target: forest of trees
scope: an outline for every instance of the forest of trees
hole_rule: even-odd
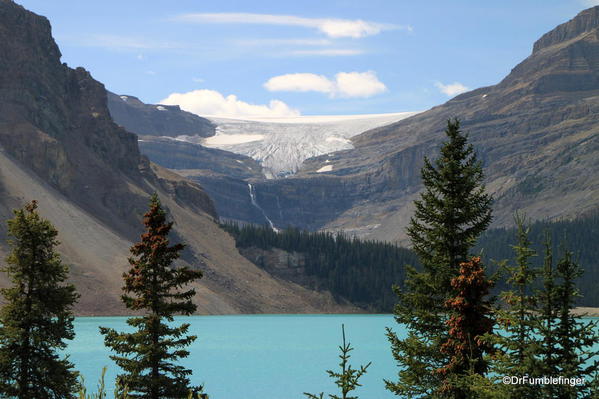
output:
[[[576,303],[581,306],[599,307],[599,290],[596,285],[599,280],[599,231],[599,212],[596,211],[573,220],[553,221],[537,221],[529,223],[531,247],[538,254],[543,254],[545,238],[549,237],[552,244],[552,252],[557,255],[562,254],[566,249],[572,252],[576,261],[584,268],[584,278],[577,279],[577,284],[582,296]],[[497,270],[497,261],[508,259],[513,255],[512,246],[516,244],[517,236],[516,226],[511,228],[491,229],[483,233],[476,244],[474,252],[481,254],[491,272]],[[543,256],[535,256],[530,259],[533,266],[540,267],[543,262]],[[497,287],[499,289],[505,286],[503,282],[499,281]]]
[[[420,263],[413,251],[388,243],[352,238],[345,235],[326,232],[310,232],[291,227],[275,233],[269,226],[246,225],[240,226],[233,223],[226,223],[222,226],[234,236],[239,248],[255,247],[266,250],[276,248],[291,252],[298,252],[306,255],[306,274],[319,278],[320,287],[331,291],[334,295],[342,297],[357,305],[373,311],[390,312],[395,304],[395,296],[389,288],[394,284],[403,285],[406,264],[419,268]],[[531,248],[541,255],[547,234],[551,239],[553,253],[560,254],[567,248],[585,271],[585,277],[576,280],[582,296],[577,301],[578,306],[599,307],[599,291],[596,283],[599,279],[599,229],[599,211],[583,217],[566,221],[537,221],[529,224]],[[513,257],[512,247],[517,241],[517,228],[488,229],[479,238],[472,253],[480,254],[490,275],[497,271],[499,262]],[[535,256],[530,259],[533,266],[540,267],[543,262],[543,256]],[[497,292],[505,287],[505,279],[500,279],[492,292]]]
[[[230,222],[222,226],[234,236],[238,248],[256,247],[265,250],[277,248],[290,252],[298,252],[304,254],[306,260],[305,271],[307,275],[318,277],[319,287],[309,287],[328,289],[333,295],[346,299],[355,304],[371,311],[380,312],[390,312],[397,300],[391,289],[392,284],[400,284],[405,278],[405,265],[418,265],[418,260],[413,252],[389,243],[361,240],[344,235],[327,232],[309,232],[290,227],[277,233],[267,226],[245,225],[241,227]]]

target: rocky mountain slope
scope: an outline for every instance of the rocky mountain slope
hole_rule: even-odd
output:
[[[215,134],[215,126],[208,120],[191,113],[182,110],[177,106],[157,104],[145,104],[136,97],[128,95],[117,95],[108,91],[107,102],[110,113],[114,121],[129,131],[139,135],[160,136],[167,136],[174,137],[180,135],[186,135],[204,137],[208,137]]]
[[[52,38],[50,24],[46,19],[27,11],[10,0],[0,0],[0,146],[0,257],[7,254],[5,220],[11,217],[11,210],[33,199],[39,200],[41,213],[55,224],[59,231],[61,255],[71,267],[70,275],[82,297],[76,309],[78,314],[122,314],[124,310],[120,303],[121,275],[127,266],[128,249],[141,232],[141,220],[151,192],[157,192],[175,223],[175,238],[188,244],[180,263],[204,270],[205,276],[197,286],[199,310],[203,313],[231,313],[348,311],[352,308],[335,305],[330,296],[309,291],[295,284],[280,280],[259,269],[239,254],[231,237],[218,227],[213,203],[201,187],[151,162],[138,151],[137,136],[113,123],[108,109],[106,89],[82,68],[72,69],[60,62],[60,52]],[[0,285],[7,285],[6,275],[0,273]]]

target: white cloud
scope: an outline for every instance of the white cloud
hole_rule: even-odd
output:
[[[204,89],[181,93],[173,93],[159,103],[169,105],[179,105],[182,109],[196,114],[202,116],[216,116],[233,118],[255,116],[265,117],[286,116],[299,116],[301,112],[290,107],[280,100],[271,100],[268,105],[258,104],[251,104],[240,100],[234,95],[227,95],[226,97],[217,91]]]
[[[345,97],[369,97],[383,92],[387,90],[386,86],[381,82],[378,79],[376,75],[372,70],[367,72],[341,72],[336,75],[336,84],[338,92]]]
[[[175,20],[184,22],[221,23],[253,24],[272,25],[298,26],[316,29],[328,36],[332,38],[339,38],[344,37],[359,38],[379,34],[382,30],[401,29],[412,30],[412,26],[402,26],[359,20],[355,20],[328,18],[310,18],[286,15],[257,14],[253,13],[198,13],[194,14],[186,14],[176,17]]]
[[[280,75],[270,78],[264,85],[265,88],[270,91],[289,91],[304,92],[313,91],[325,93],[331,93],[335,91],[335,83],[324,76],[311,73],[295,73],[293,74]]]
[[[368,71],[366,72],[340,72],[336,74],[334,80],[328,78],[324,76],[311,73],[299,73],[280,75],[269,79],[263,86],[270,91],[290,91],[301,92],[314,91],[328,94],[331,97],[369,97],[384,92],[387,88],[377,77],[374,71]]]
[[[286,54],[298,56],[350,56],[364,54],[364,50],[348,49],[310,49],[308,50],[296,50],[287,52]]]
[[[451,84],[444,84],[440,82],[436,82],[435,85],[441,92],[449,96],[455,96],[470,90],[471,89],[461,83],[457,82],[455,82]]]

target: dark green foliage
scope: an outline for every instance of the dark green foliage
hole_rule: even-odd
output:
[[[342,345],[339,347],[340,353],[339,357],[341,361],[339,364],[340,368],[340,372],[329,370],[327,372],[330,377],[335,379],[335,383],[340,389],[341,396],[333,394],[328,395],[330,399],[359,399],[355,396],[348,396],[349,393],[361,385],[358,380],[367,372],[367,368],[371,365],[371,362],[355,370],[349,363],[350,353],[353,349],[348,341],[346,344],[344,325],[342,325]],[[304,393],[304,395],[311,399],[323,399],[324,393],[320,393],[318,396],[310,393]]]
[[[298,252],[304,254],[306,258],[305,273],[318,279],[320,285],[309,288],[326,289],[335,295],[346,299],[357,305],[373,311],[390,312],[396,299],[390,288],[393,284],[402,284],[405,277],[404,268],[406,264],[417,264],[417,259],[411,251],[388,243],[361,240],[343,235],[324,232],[313,233],[292,228],[276,232],[266,226],[245,225],[241,227],[235,224],[223,224],[224,228],[235,237],[237,247],[242,248],[255,247],[263,249],[279,248],[289,252]]]
[[[172,268],[171,264],[177,259],[184,247],[181,243],[170,246],[168,237],[173,222],[167,222],[165,213],[156,195],[153,195],[150,205],[150,210],[145,214],[144,222],[147,231],[141,236],[141,241],[131,248],[130,270],[123,275],[125,282],[122,299],[126,307],[134,311],[143,311],[146,315],[128,318],[127,323],[137,330],[132,333],[121,333],[109,328],[101,327],[101,332],[105,337],[105,345],[119,354],[111,357],[124,372],[119,377],[121,384],[129,389],[131,397],[156,399],[161,398],[183,398],[187,396],[190,389],[199,390],[190,386],[189,377],[193,372],[175,363],[181,358],[187,357],[189,353],[186,349],[197,337],[187,335],[189,324],[173,326],[173,315],[177,314],[190,315],[197,309],[192,300],[196,290],[181,291],[181,288],[203,276],[200,271],[183,268]]]
[[[574,281],[583,274],[582,268],[572,259],[572,252],[566,251],[557,264],[555,274],[558,280],[558,284],[554,287],[557,312],[557,318],[554,333],[557,344],[555,351],[556,374],[570,378],[584,377],[588,383],[596,374],[599,367],[599,350],[593,348],[599,341],[598,322],[582,321],[571,312],[575,305],[576,298],[579,294]],[[574,387],[567,385],[559,385],[558,390],[558,398],[571,399],[589,397],[591,393],[590,387]]]
[[[584,266],[585,271],[584,278],[577,278],[576,283],[582,295],[577,301],[577,306],[588,306],[595,307],[599,306],[599,290],[596,285],[599,279],[599,221],[599,210],[573,220],[555,221],[536,221],[528,225],[531,248],[538,253],[543,253],[547,234],[551,245],[551,253],[558,253],[560,244],[565,244],[573,253],[580,264]],[[489,230],[482,234],[476,246],[475,252],[482,251],[483,261],[487,264],[493,266],[492,260],[508,259],[512,257],[512,246],[516,244],[516,228],[502,228]],[[542,268],[544,263],[543,256],[531,258],[531,265],[535,268]],[[499,281],[497,285],[497,289],[506,289],[505,282]],[[540,282],[534,288],[541,288]]]
[[[400,368],[398,382],[386,381],[386,388],[399,396],[417,398],[438,397],[445,380],[454,377],[437,372],[451,362],[450,355],[439,350],[448,339],[448,311],[443,304],[455,294],[450,281],[458,275],[460,264],[468,260],[470,249],[491,221],[491,197],[484,192],[482,167],[465,135],[461,133],[459,122],[449,120],[445,132],[448,140],[442,145],[440,157],[433,163],[426,158],[421,172],[424,188],[420,200],[415,201],[416,211],[407,230],[414,249],[422,264],[422,271],[409,268],[405,288],[396,290],[398,301],[394,311],[398,323],[404,325],[408,332],[407,338],[401,339],[389,328],[387,332],[392,348],[392,353]]]
[[[538,342],[538,348],[535,355],[539,358],[538,366],[538,374],[544,376],[558,375],[559,360],[556,354],[557,338],[555,332],[557,315],[558,309],[557,305],[558,299],[556,295],[555,273],[553,261],[553,254],[551,242],[547,234],[545,242],[545,250],[543,267],[540,271],[540,275],[542,280],[542,288],[535,291],[535,295],[537,303],[535,307],[537,311],[534,321],[534,329],[541,338]],[[548,397],[553,397],[557,396],[557,386],[550,384],[542,387],[543,393]]]
[[[56,230],[49,221],[40,217],[36,210],[37,206],[34,200],[23,209],[14,211],[15,217],[8,221],[9,241],[12,250],[3,269],[8,274],[12,284],[1,291],[6,302],[0,312],[0,397],[27,399],[45,399],[72,398],[78,389],[77,375],[68,359],[56,353],[66,347],[65,341],[74,339],[72,308],[78,297],[74,286],[66,283],[68,276],[68,267],[62,263],[54,248],[58,245]]]
[[[549,377],[584,378],[588,383],[584,386],[574,386],[554,384],[534,385],[527,384],[499,386],[499,390],[504,392],[511,398],[573,399],[578,398],[589,398],[594,389],[592,385],[599,365],[597,358],[599,351],[591,349],[599,340],[597,329],[597,322],[582,320],[572,313],[578,294],[575,282],[582,274],[582,269],[572,259],[572,255],[568,250],[554,267],[551,239],[546,235],[543,267],[533,268],[531,260],[536,254],[528,237],[530,229],[524,226],[524,219],[516,217],[518,245],[513,246],[516,253],[516,265],[508,268],[509,274],[507,282],[510,289],[502,293],[504,308],[498,310],[499,326],[505,331],[493,340],[500,350],[493,363],[493,372],[498,378],[505,375],[526,376],[530,378]],[[538,288],[533,290],[532,287],[536,280]]]
[[[506,333],[493,337],[493,341],[499,352],[495,359],[494,370],[497,376],[522,376],[539,377],[541,367],[537,355],[539,351],[538,338],[535,334],[539,322],[544,316],[539,317],[536,298],[531,291],[532,285],[539,273],[531,264],[531,258],[537,255],[531,248],[531,243],[529,239],[529,228],[525,226],[525,219],[516,214],[517,234],[517,244],[512,246],[515,256],[515,265],[503,265],[507,275],[507,284],[509,288],[501,293],[500,298],[505,307],[497,311],[499,327]],[[526,384],[517,384],[503,387],[511,396],[524,399],[540,397],[540,391],[537,387]]]
[[[300,252],[307,255],[307,274],[318,278],[319,285],[311,288],[323,288],[360,306],[376,312],[391,312],[397,297],[386,288],[395,284],[402,286],[406,272],[404,265],[420,265],[413,251],[382,242],[357,240],[328,233],[312,233],[292,228],[286,229],[277,234],[267,226],[246,225],[241,227],[231,223],[222,226],[233,235],[239,248],[257,247],[263,249],[279,248],[291,252]],[[599,212],[588,216],[571,221],[553,222],[535,222],[530,225],[531,248],[538,252],[542,252],[545,232],[549,232],[552,252],[558,251],[558,242],[567,237],[569,246],[585,268],[585,277],[576,281],[582,295],[577,301],[578,306],[599,306],[599,292],[596,288],[596,283],[599,279],[599,246],[594,244],[599,241]],[[482,258],[490,275],[497,271],[497,263],[492,260],[510,259],[513,253],[512,246],[516,244],[516,229],[490,229],[482,234],[473,252],[478,253],[482,251]],[[530,258],[531,265],[537,268],[542,266],[543,256]],[[495,293],[507,288],[504,278],[496,281]],[[350,270],[355,279],[341,276],[345,270]],[[339,254],[344,258],[341,262],[333,257]],[[353,248],[358,245],[361,249]]]

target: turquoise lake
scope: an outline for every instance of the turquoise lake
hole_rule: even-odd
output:
[[[390,327],[403,336],[391,315],[236,315],[232,316],[199,316],[176,318],[176,323],[187,322],[191,324],[190,333],[198,336],[196,341],[190,348],[191,355],[181,363],[193,370],[192,382],[197,385],[203,384],[211,399],[296,399],[305,398],[302,392],[319,393],[337,393],[336,387],[324,370],[338,368],[338,347],[341,343],[341,324],[345,325],[346,337],[355,349],[351,353],[350,363],[356,368],[360,365],[372,362],[367,374],[360,380],[363,385],[354,392],[361,399],[392,399],[396,397],[384,389],[383,379],[396,379],[397,368],[391,355],[385,333],[385,327]],[[88,392],[95,392],[102,367],[108,366],[106,382],[111,389],[118,369],[109,358],[110,353],[103,345],[103,339],[98,330],[99,326],[111,327],[120,331],[129,330],[124,317],[83,317],[75,320],[76,339],[70,343],[67,351],[78,369],[85,378]]]
[[[294,399],[305,398],[302,392],[319,393],[336,393],[334,384],[324,370],[338,368],[338,347],[341,343],[341,324],[345,325],[346,337],[354,348],[350,362],[354,367],[371,362],[368,372],[360,381],[364,385],[354,392],[362,399],[396,398],[384,388],[383,378],[396,379],[396,367],[391,355],[385,333],[385,327],[397,328],[392,315],[237,315],[233,316],[200,316],[177,318],[177,322],[191,322],[190,333],[198,336],[196,341],[190,348],[191,355],[181,363],[193,370],[192,383],[203,384],[211,399]],[[95,392],[102,366],[108,366],[107,382],[111,387],[118,369],[109,358],[110,353],[103,345],[103,337],[99,334],[98,326],[112,327],[118,330],[127,330],[126,317],[83,317],[75,320],[76,339],[70,343],[67,351],[78,369],[85,378],[89,392]]]

